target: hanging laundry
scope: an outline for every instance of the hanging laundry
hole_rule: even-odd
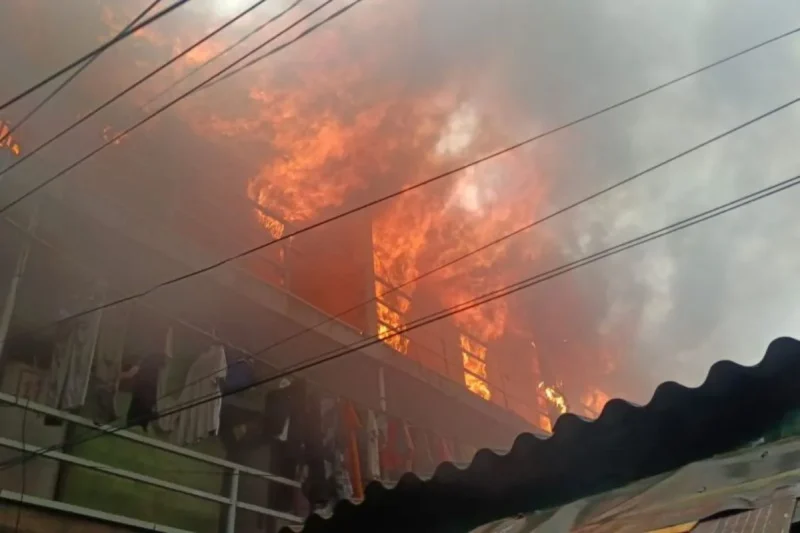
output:
[[[235,360],[229,360],[226,378],[222,386],[222,392],[226,394],[235,392],[251,386],[256,380],[255,375],[255,371],[251,362],[249,359],[237,359]]]
[[[337,399],[323,396],[320,400],[320,413],[322,425],[325,475],[330,485],[335,501],[342,499],[351,499],[354,493],[352,480],[347,468],[346,456],[345,451],[347,447],[347,437],[345,427],[341,422],[343,412]]]
[[[145,432],[148,428],[149,424],[157,415],[156,406],[158,398],[158,387],[160,374],[166,363],[166,355],[159,353],[154,353],[143,357],[135,364],[122,372],[119,380],[124,383],[131,392],[131,400],[128,408],[126,420],[128,426],[140,426]]]
[[[363,499],[363,487],[362,476],[358,445],[358,433],[361,429],[362,425],[353,405],[350,401],[345,400],[342,404],[342,420],[343,426],[347,434],[347,462],[351,480],[353,487],[353,496],[358,499]]]
[[[116,402],[116,394],[118,390],[129,315],[131,306],[123,304],[105,310],[101,319],[97,342],[92,380],[95,397],[95,405],[94,420],[100,423],[108,424],[117,419]]]
[[[452,446],[449,441],[437,434],[433,434],[433,438],[434,458],[437,464],[448,462],[454,462],[454,456]]]
[[[427,431],[421,428],[414,427],[410,429],[413,437],[414,446],[413,463],[413,470],[417,475],[426,476],[433,474],[436,464],[432,452],[430,441]]]
[[[387,479],[397,480],[406,472],[411,471],[414,446],[406,423],[396,419],[390,419],[386,418],[386,440],[381,452],[381,469]]]
[[[367,461],[365,474],[369,480],[378,480],[382,479],[381,475],[380,452],[380,433],[377,418],[374,411],[368,409],[367,414],[366,433]]]
[[[58,409],[69,410],[78,409],[84,404],[90,378],[102,311],[98,311],[61,323],[57,326],[54,353],[49,375],[42,390],[40,402]],[[98,284],[94,297],[90,300],[90,304],[101,299],[103,287]],[[69,316],[65,310],[62,315]]]
[[[167,404],[172,403],[177,412],[162,418],[165,427],[172,431],[171,440],[180,445],[193,443],[212,435],[217,435],[219,428],[219,418],[222,400],[220,394],[220,387],[225,379],[227,371],[227,362],[224,348],[216,344],[199,357],[190,367],[186,377],[185,384],[176,402],[160,402],[159,409],[170,408]],[[208,400],[210,397],[214,400],[201,402],[197,400]],[[182,410],[181,406],[193,406]]]

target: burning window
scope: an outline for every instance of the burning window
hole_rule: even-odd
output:
[[[277,286],[286,287],[286,256],[291,244],[291,239],[289,242],[279,243],[275,246],[267,247],[247,255],[243,262],[262,280]],[[270,213],[267,209],[260,205],[254,206],[254,212],[261,228],[265,229],[272,239],[279,239],[285,235],[286,229],[286,223]]]
[[[274,239],[278,239],[282,237],[285,231],[285,224],[280,221],[276,218],[269,215],[257,208],[256,211],[258,219],[261,224]]]
[[[378,337],[395,350],[404,354],[408,354],[409,338],[399,333],[405,325],[404,314],[410,307],[410,299],[399,291],[389,292],[389,287],[382,281],[376,279],[375,286],[377,300],[376,305],[378,324]]]
[[[487,348],[477,341],[461,333],[460,341],[462,360],[464,371],[465,384],[470,391],[487,400],[491,400],[491,390],[486,380],[487,376],[486,360]]]

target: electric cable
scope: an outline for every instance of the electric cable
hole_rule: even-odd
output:
[[[94,55],[85,62],[66,79],[60,84],[46,97],[22,118],[11,127],[4,135],[0,136],[0,145],[9,136],[28,121],[31,117],[44,107],[45,105],[91,65],[94,61],[98,59],[102,53],[101,52]],[[127,31],[148,14],[162,0],[154,0],[118,33],[116,37],[118,37]]]
[[[218,59],[227,54],[235,48],[241,45],[253,36],[260,32],[270,24],[282,16],[287,11],[297,6],[303,0],[295,0],[287,9],[279,14],[272,17],[257,26],[233,43],[204,61],[199,65],[191,69],[187,73],[180,77],[150,99],[143,107],[146,109],[160,98],[185,81],[199,72]]]
[[[104,149],[144,124],[162,112],[168,109],[189,96],[217,77],[222,75],[237,64],[266,46],[309,18],[335,0],[325,0],[324,2],[247,54],[226,67],[207,80],[196,86],[157,109],[121,132],[115,135],[99,146],[52,176],[27,191],[0,209],[0,215],[56,180],[82,164]],[[286,48],[308,34],[304,32],[298,36],[280,45],[268,53],[272,55]],[[352,4],[340,9],[333,14],[324,19],[323,23],[328,22],[363,0],[355,0]]]
[[[258,1],[212,31],[170,59],[100,105],[47,140],[1,171],[0,177],[9,172],[32,157],[117,101],[145,83],[184,57],[191,52],[249,14],[268,0],[258,0]],[[273,20],[279,18],[288,12],[292,6],[280,12]]]
[[[420,274],[413,278],[395,286],[387,286],[387,290],[325,319],[317,324],[302,329],[273,343],[258,353],[262,354],[321,327],[344,316],[403,288],[416,283],[434,274],[450,267],[466,259],[525,232],[535,227],[598,198],[654,171],[662,168],[711,144],[731,135],[759,121],[800,102],[800,97],[792,100],[709,138],[691,147],[636,173],[556,210],[545,216],[535,220],[446,262]],[[206,379],[211,376],[203,376],[196,381],[183,385],[188,386]],[[252,356],[248,359],[266,364],[266,362]],[[178,390],[169,392],[164,395],[169,397]],[[240,363],[235,361],[229,368]]]
[[[330,322],[369,303],[442,270],[502,242],[623,186],[651,172],[664,167],[673,162],[794,105],[800,102],[799,96],[707,139],[685,150],[621,180],[573,203],[563,207],[543,217],[510,232],[481,246],[432,269],[404,283],[343,311],[321,322],[273,343],[269,349],[274,348]],[[221,260],[213,264],[166,281],[134,294],[122,297],[72,314],[66,317],[32,330],[36,331],[134,300],[145,297],[160,289],[207,272],[266,247],[324,224],[323,220],[252,249]],[[350,210],[326,220],[341,218],[354,210]],[[168,396],[177,391],[170,391],[164,395]]]
[[[548,130],[503,149],[494,152],[477,160],[420,183],[361,207],[354,211],[367,208],[424,185],[442,179],[476,165],[498,157],[553,134],[615,109],[724,63],[772,43],[800,32],[800,26],[784,33],[725,57],[631,97],[552,129]],[[1,214],[28,197],[67,173],[93,156],[179,101],[195,92],[213,84],[215,80],[239,63],[258,51],[275,39],[271,39],[248,53],[201,84],[194,87],[185,93],[161,107],[137,123],[106,142],[96,149],[6,205],[0,209]],[[261,56],[259,60],[264,59],[285,48],[316,29],[352,8],[362,0],[355,1],[326,18],[323,22],[304,32],[297,37]],[[326,6],[331,0],[327,0],[305,18]],[[295,24],[283,31],[278,36],[293,28]],[[336,220],[337,216],[319,224]],[[253,249],[249,254],[270,244],[266,244],[260,248]],[[279,241],[290,236],[283,236]],[[343,216],[351,213],[347,211]]]
[[[159,12],[131,27],[126,32],[122,32],[115,37],[64,67],[10,99],[0,104],[0,111],[3,110],[69,71],[90,59],[94,56],[103,52],[143,28],[153,23],[192,0],[176,0],[176,2]]]
[[[326,352],[311,359],[286,368],[275,375],[219,394],[213,394],[189,403],[179,405],[172,409],[156,415],[155,419],[176,414],[211,401],[234,395],[331,361],[425,326],[507,296],[623,252],[696,225],[782,192],[800,184],[800,174],[691,216],[602,250],[476,297],[410,322],[399,329],[388,334],[381,334],[360,340],[347,346]],[[52,450],[82,443],[107,434],[126,429],[138,421],[134,421],[129,425],[111,429],[101,428],[96,434],[74,443],[65,443],[30,452],[23,462]],[[15,465],[16,460],[0,463],[0,471]]]

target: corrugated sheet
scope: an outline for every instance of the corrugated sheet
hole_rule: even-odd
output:
[[[761,436],[800,404],[800,342],[786,337],[771,342],[762,361],[753,367],[745,367],[729,361],[715,363],[701,387],[689,388],[669,381],[660,385],[647,405],[639,406],[617,399],[610,401],[599,418],[593,422],[568,414],[559,419],[550,438],[542,439],[531,434],[519,435],[509,453],[501,456],[488,450],[479,451],[470,465],[462,470],[449,463],[440,465],[432,479],[424,481],[409,472],[391,489],[374,482],[367,487],[365,500],[358,504],[340,502],[329,519],[313,514],[302,529],[306,533],[367,531],[376,532],[464,532],[501,518],[551,508],[669,471],[735,448]]]

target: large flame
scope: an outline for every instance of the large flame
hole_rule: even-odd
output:
[[[348,14],[347,26],[357,27],[364,42],[388,43],[369,47],[353,46],[348,34],[332,25],[305,39],[258,68],[206,92],[201,92],[174,109],[200,136],[225,148],[226,157],[241,159],[242,170],[223,177],[255,206],[247,216],[274,240],[291,231],[451,169],[513,141],[501,133],[509,130],[507,119],[515,114],[515,101],[505,94],[504,81],[464,65],[417,74],[418,57],[397,46],[399,34],[412,43],[425,1],[391,2],[376,0],[370,9],[356,8]],[[405,193],[370,209],[375,305],[369,311],[377,321],[377,333],[398,352],[409,355],[416,340],[411,334],[397,336],[423,297],[447,309],[535,272],[547,238],[539,230],[510,239],[448,267],[440,267],[538,218],[548,191],[537,161],[524,151],[509,154]],[[448,321],[459,337],[465,387],[487,400],[501,401],[493,376],[494,342],[504,338],[512,321],[532,329],[529,315],[512,311],[508,299],[503,298],[457,314]],[[150,68],[209,30],[207,25],[184,23],[183,31],[167,32],[159,24],[137,33],[134,41],[159,53],[138,54],[133,67]],[[236,37],[227,32],[189,54],[143,93],[150,97],[190,67],[202,63]],[[547,311],[565,324],[574,324],[582,294],[565,303],[562,293]],[[569,408],[559,386],[541,384],[531,396],[541,393],[559,414]],[[128,13],[105,11],[110,36],[123,27],[141,6],[126,6]],[[588,391],[581,403],[597,412],[608,398]],[[606,351],[586,344],[582,351],[615,360]],[[440,271],[418,283],[412,281],[432,268]],[[473,90],[479,79],[482,90]],[[402,291],[389,291],[402,284]]]

